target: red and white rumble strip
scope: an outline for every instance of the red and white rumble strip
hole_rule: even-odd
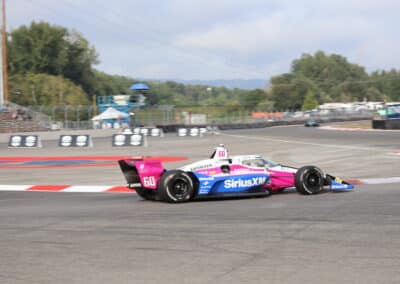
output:
[[[65,192],[88,193],[99,193],[103,192],[114,193],[119,193],[123,192],[128,193],[132,193],[136,191],[129,189],[125,186],[122,185],[118,186],[96,185],[0,185],[0,191],[36,191],[59,192]],[[374,178],[358,179],[346,180],[350,183],[356,185],[361,185],[365,184],[376,185],[383,184],[400,183],[400,177],[391,177],[387,178]]]
[[[79,192],[83,193],[88,192],[94,192],[92,193],[99,192],[134,192],[134,190],[130,190],[125,186],[113,186],[91,185],[0,185],[0,191],[37,191],[60,192]]]

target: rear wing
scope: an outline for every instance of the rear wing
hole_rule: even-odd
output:
[[[160,177],[165,170],[160,160],[152,160],[138,159],[134,159],[129,159],[119,160],[118,162],[128,184],[129,188],[144,188],[155,189],[157,188]]]

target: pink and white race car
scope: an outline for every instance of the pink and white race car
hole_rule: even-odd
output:
[[[210,197],[254,196],[267,195],[273,192],[280,192],[287,188],[295,188],[300,193],[306,195],[317,194],[323,190],[342,191],[353,190],[354,186],[332,175],[325,174],[317,166],[306,166],[299,168],[289,167],[273,162],[258,155],[244,155],[230,156],[225,146],[219,145],[209,159],[198,161],[174,170],[166,170],[160,161],[139,158],[119,160],[119,164],[128,184],[128,188],[134,189],[143,198],[149,200],[160,200],[175,203],[188,201],[195,198]]]

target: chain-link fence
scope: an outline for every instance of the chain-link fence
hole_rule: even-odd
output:
[[[250,109],[239,106],[195,106],[177,107],[170,105],[146,107],[131,110],[131,117],[132,125],[142,125],[146,126],[183,124],[186,125],[210,125],[227,124],[252,123],[280,121],[306,120],[311,118],[316,119],[372,119],[375,112],[374,110],[340,110],[308,111],[304,112],[287,110],[283,111],[264,111],[261,109]],[[29,106],[23,107],[16,105],[10,105],[14,110],[18,109],[23,111],[31,121],[35,121],[45,128],[50,130],[65,129],[87,129],[94,128],[95,124],[90,119],[99,113],[99,109],[95,106]],[[123,125],[118,123],[118,119],[116,119],[114,124],[121,128]],[[110,127],[110,124],[108,124],[102,127]]]
[[[170,124],[203,125],[207,125],[247,123],[252,123],[278,121],[286,121],[316,119],[353,119],[360,118],[371,119],[376,111],[372,110],[342,110],[306,111],[305,112],[288,110],[282,111],[273,111],[253,110],[240,107],[209,106],[203,107],[186,107],[160,106],[159,107],[143,108],[135,112],[135,123],[145,125],[166,125]]]

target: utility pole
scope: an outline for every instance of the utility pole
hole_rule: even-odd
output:
[[[6,45],[7,41],[6,28],[6,21],[5,4],[5,0],[2,0],[1,7],[1,14],[0,12],[1,20],[1,34],[0,39],[1,37],[0,52],[1,52],[0,57],[1,68],[0,69],[0,107],[4,106],[4,104],[8,102],[8,85],[7,62],[7,52]]]

